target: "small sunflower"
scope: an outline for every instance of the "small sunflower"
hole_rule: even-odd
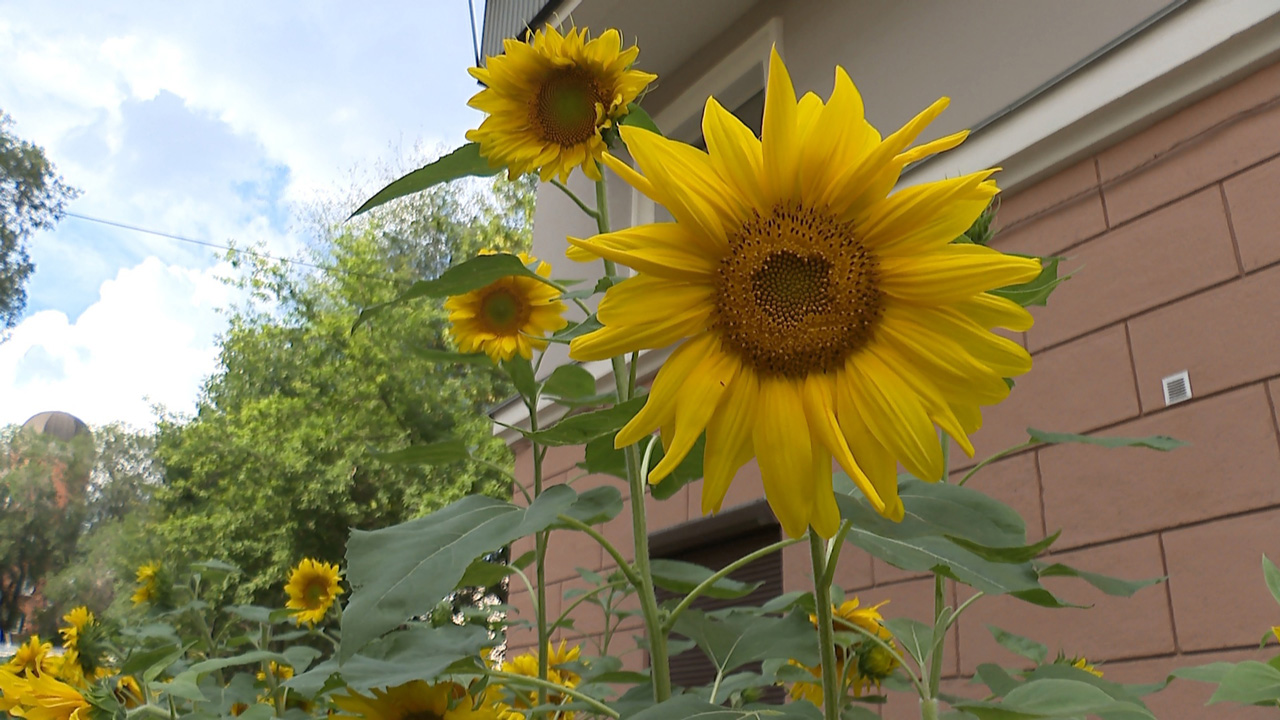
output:
[[[298,611],[294,616],[295,623],[314,625],[322,621],[338,596],[344,592],[340,584],[340,572],[337,566],[308,558],[301,561],[293,571],[285,588],[288,595],[287,608]]]
[[[533,33],[529,43],[506,39],[502,55],[487,58],[487,68],[471,68],[470,74],[486,86],[467,103],[488,115],[479,128],[466,133],[467,139],[479,143],[481,155],[487,158],[491,167],[507,167],[511,179],[537,170],[543,182],[557,176],[563,183],[575,167],[581,167],[588,178],[600,180],[598,162],[606,147],[600,131],[627,113],[627,108],[657,76],[631,69],[639,51],[635,46],[623,50],[620,33],[612,28],[595,40],[588,40],[586,30],[571,29],[563,35],[549,24],[544,31]]]
[[[461,352],[469,353],[483,351],[496,363],[509,359],[517,354],[526,359],[531,358],[533,349],[544,349],[548,343],[542,336],[565,327],[568,323],[562,316],[567,307],[558,298],[559,290],[529,277],[507,276],[476,290],[446,299],[445,308],[449,311],[450,331]],[[522,252],[518,258],[527,266],[532,265],[535,272],[543,277],[550,277],[550,265]]]
[[[38,635],[31,635],[27,642],[18,647],[17,651],[5,666],[8,671],[18,675],[25,674],[29,676],[52,672],[52,666],[61,659],[51,655],[52,646],[50,642],[41,642]]]
[[[95,615],[85,606],[79,606],[66,613],[62,619],[69,625],[59,629],[65,648],[75,648],[78,644],[79,639],[84,630],[95,622]]]
[[[1061,651],[1053,664],[1067,665],[1084,671],[1099,678],[1103,677],[1103,672],[1099,670],[1083,656],[1066,657]]]
[[[155,602],[159,593],[159,573],[161,566],[158,560],[141,565],[136,572],[136,582],[138,586],[131,597],[134,606]]]
[[[833,537],[841,521],[831,482],[833,457],[882,515],[899,521],[905,512],[897,493],[897,462],[921,479],[937,481],[945,471],[935,423],[972,456],[968,435],[981,425],[980,405],[996,404],[1010,393],[1005,379],[1030,370],[1031,357],[1020,345],[990,332],[996,327],[1025,331],[1033,320],[1023,308],[988,291],[1029,281],[1041,272],[1038,260],[1008,256],[979,244],[953,244],[998,193],[990,170],[891,192],[906,164],[959,145],[965,132],[906,149],[947,104],[944,98],[884,140],[864,119],[861,97],[846,73],[837,67],[834,91],[826,104],[812,93],[797,101],[788,72],[775,50],[771,58],[761,139],[710,98],[702,121],[708,152],[626,125],[619,130],[641,173],[606,152],[604,162],[627,182],[669,210],[677,222],[644,225],[584,239],[569,238],[573,260],[609,259],[636,269],[637,275],[609,288],[598,309],[602,329],[572,340],[570,356],[581,361],[679,344],[656,377],[646,405],[614,438],[622,448],[660,429],[669,451],[647,478],[654,484],[670,474],[706,430],[702,512],[718,511],[737,469],[757,458],[767,499],[789,537],[798,537],[811,525],[821,537]]]
[[[268,673],[278,681],[282,682],[291,679],[294,675],[294,670],[292,666],[277,663],[276,661],[270,661],[266,671],[260,670],[256,673],[256,677],[259,682],[266,682],[268,677]]]
[[[487,693],[476,702],[460,684],[443,682],[432,685],[422,680],[415,681],[385,689],[373,689],[370,697],[349,689],[343,694],[333,695],[332,700],[342,712],[337,716],[356,717],[365,720],[498,720],[500,711],[497,705],[489,701],[491,696]]]
[[[579,660],[581,646],[568,647],[563,639],[555,648],[548,643],[548,680],[554,683],[571,689],[576,687],[581,680],[579,674],[562,666]],[[516,656],[502,664],[500,669],[505,672],[531,677],[539,677],[538,656],[535,652],[528,652]],[[534,707],[537,703],[537,693],[520,690],[515,692],[517,697],[516,707],[526,709]],[[568,697],[551,691],[548,695],[548,703],[561,704],[569,701]],[[572,720],[574,712],[561,712],[556,714],[557,720]]]
[[[145,703],[145,695],[140,685],[134,677],[126,675],[120,677],[117,681],[114,692],[116,700],[126,709],[133,709]]]

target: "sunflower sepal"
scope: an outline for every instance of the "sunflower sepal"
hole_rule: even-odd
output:
[[[470,142],[422,167],[410,172],[381,189],[362,204],[349,216],[348,220],[396,199],[421,192],[440,184],[467,177],[486,177],[495,175],[502,171],[504,167],[491,165],[489,160],[480,154],[478,143]]]

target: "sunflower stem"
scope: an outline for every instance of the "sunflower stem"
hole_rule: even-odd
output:
[[[670,631],[681,614],[699,597],[717,582],[738,569],[758,559],[778,551],[788,546],[801,542],[800,538],[790,538],[774,543],[753,552],[731,563],[704,580],[690,591],[680,602],[677,606],[670,611],[664,624],[664,632]]]
[[[823,693],[823,709],[825,720],[840,720],[840,680],[836,666],[831,593],[829,584],[823,581],[827,576],[825,542],[810,528],[808,532],[813,570],[816,619],[818,628],[818,640],[820,648]]]
[[[655,702],[663,702],[671,695],[670,668],[667,650],[667,638],[657,604],[650,562],[645,502],[647,467],[642,468],[637,447],[633,444],[624,449],[629,487],[635,562],[634,568],[640,582],[636,589],[645,624],[650,656],[650,666]],[[616,356],[610,359],[619,402],[631,400],[634,386],[625,356]],[[602,234],[611,232],[606,184],[602,175],[595,186],[597,231]],[[617,266],[612,260],[604,259],[605,274],[611,278],[617,275]]]
[[[938,628],[942,623],[946,607],[945,588],[945,578],[935,570],[934,575],[934,606],[935,632],[939,637],[931,657],[930,670],[928,680],[929,698],[922,698],[922,714],[928,717],[927,709],[932,709],[932,717],[937,717],[937,701],[942,671],[946,628]],[[939,435],[942,458],[942,482],[947,482],[949,470],[950,438],[940,430]]]
[[[551,182],[572,200],[585,214],[594,219],[598,219],[598,214],[596,210],[588,206],[580,197],[564,184],[557,179],[553,178]]]
[[[522,683],[538,687],[540,696],[545,696],[547,691],[551,690],[584,703],[592,707],[595,711],[608,717],[616,719],[620,717],[619,713],[607,705],[586,694],[569,687],[546,680],[498,670],[488,669],[484,671],[490,677],[507,681],[508,684],[517,684]]]
[[[546,530],[535,533],[536,608],[538,644],[537,656],[538,660],[538,678],[547,683],[549,675],[549,660],[547,650],[549,646],[549,632],[546,605],[546,581],[545,564],[548,536]],[[544,455],[538,443],[533,442],[532,451],[534,462],[534,491],[533,496],[535,500],[543,493],[543,461]],[[531,433],[538,431],[537,398],[536,396],[525,400],[529,412]],[[540,685],[538,689],[538,706],[545,706],[547,701],[547,687]]]

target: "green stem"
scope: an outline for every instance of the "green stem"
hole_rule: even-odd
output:
[[[830,585],[820,582],[826,575],[825,559],[826,550],[824,541],[810,528],[808,532],[813,570],[818,638],[820,648],[823,694],[823,710],[825,720],[840,720],[840,711],[839,680],[836,664],[832,606]]]
[[[854,631],[863,636],[890,654],[908,676],[921,698],[925,698],[927,694],[927,689],[921,678],[911,670],[903,654],[876,634],[858,625],[851,623],[842,623],[842,629]],[[916,659],[918,667],[923,670],[922,659]]]
[[[822,583],[828,587],[833,583],[839,556],[846,538],[851,529],[851,522],[846,519],[842,523],[837,533],[829,544],[828,551],[825,563],[825,574],[822,579]]]
[[[669,699],[671,692],[670,668],[667,650],[667,636],[663,630],[655,593],[650,563],[645,501],[647,468],[642,468],[636,446],[632,445],[624,449],[629,487],[635,562],[635,570],[638,577],[637,593],[649,643],[651,675],[656,703]],[[623,355],[610,359],[619,402],[625,402],[632,397],[629,368]],[[602,176],[596,183],[596,209],[597,231],[602,234],[611,232],[606,184]],[[604,266],[606,274],[612,277],[618,275],[615,262],[605,259]]]
[[[580,701],[590,706],[597,712],[615,719],[620,717],[618,712],[598,700],[576,690],[559,684],[538,678],[495,670],[485,670],[484,672],[491,677],[505,680],[509,683],[517,684],[522,683],[538,687],[540,697],[545,696],[548,689]]]
[[[597,210],[590,207],[575,193],[569,188],[558,180],[553,178],[551,182],[565,194],[586,214],[590,217],[598,220],[599,216]]]
[[[921,713],[922,720],[937,720],[939,716],[938,700],[935,698],[926,698],[922,697],[920,701]]]
[[[545,531],[535,532],[535,559],[536,619],[538,642],[537,656],[538,660],[538,678],[545,683],[549,675],[549,663],[548,650],[550,643],[546,605],[546,552],[549,533]],[[543,462],[544,454],[538,443],[534,442],[531,446],[534,462],[534,500],[543,493]],[[537,398],[535,392],[534,397],[526,399],[530,420],[530,430],[535,433],[538,429]],[[541,707],[547,703],[546,688],[540,686],[538,690],[538,703]]]
[[[945,640],[945,629],[941,633],[936,629],[942,622],[942,617],[946,607],[945,588],[945,578],[935,570],[934,575],[934,606],[935,634],[938,638],[932,653],[928,681],[929,695],[926,699],[934,701],[932,707],[936,717],[936,700],[939,692],[942,669]],[[950,439],[946,434],[940,431],[939,436],[942,454],[942,482],[947,482],[949,469]],[[922,711],[925,706],[922,698]]]
[[[563,610],[552,626],[557,627],[569,617],[573,610],[596,594],[626,584],[622,581],[615,581],[592,589],[575,598],[574,602],[569,605],[569,607]]]
[[[622,573],[632,585],[638,589],[641,585],[641,581],[629,562],[625,560],[618,549],[606,538],[592,527],[570,516],[560,515],[556,518],[561,522],[592,537],[612,557]]]
[[[1012,447],[996,453],[980,462],[976,465],[962,477],[958,484],[962,486],[974,475],[979,471],[990,464],[1010,455],[1035,446],[1040,444],[1039,441],[1032,440]]]
[[[663,626],[665,632],[670,632],[679,616],[699,597],[715,583],[747,564],[793,544],[801,542],[798,538],[779,541],[751,553],[735,561],[706,579],[691,590],[669,614]]]

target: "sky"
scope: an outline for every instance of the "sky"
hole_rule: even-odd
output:
[[[295,256],[307,242],[297,209],[323,197],[345,196],[356,170],[412,158],[416,148],[444,150],[464,143],[463,133],[482,119],[464,103],[479,88],[465,70],[475,62],[467,0],[406,0],[359,4],[331,1],[176,3],[166,0],[50,2],[0,0],[0,109],[12,117],[16,135],[43,147],[67,182],[82,192],[66,209],[72,213],[224,245],[261,246],[274,255]],[[172,413],[191,413],[203,381],[217,368],[217,336],[227,328],[227,309],[242,298],[220,279],[230,274],[216,250],[67,216],[54,230],[35,235],[29,249],[37,268],[29,281],[27,314],[0,348],[0,425],[18,423],[43,410],[67,411],[94,425],[120,421],[142,429],[154,425],[157,405]],[[483,0],[475,1],[477,26],[483,14]]]

